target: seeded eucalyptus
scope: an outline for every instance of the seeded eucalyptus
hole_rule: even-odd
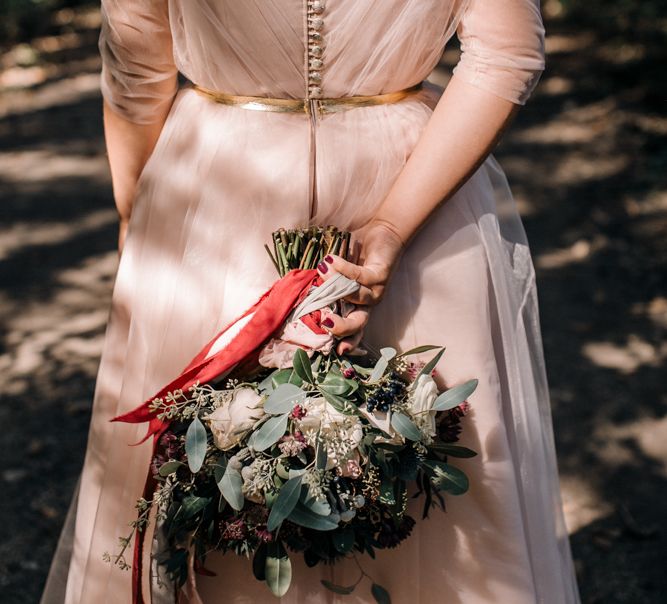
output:
[[[280,229],[272,233],[273,252],[268,245],[264,246],[280,276],[285,276],[291,269],[314,269],[317,265],[328,254],[334,254],[346,258],[349,252],[351,234],[347,231],[340,231],[337,227],[330,225],[325,227],[314,226],[301,229]]]

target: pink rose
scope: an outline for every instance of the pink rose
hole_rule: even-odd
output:
[[[318,334],[314,332],[300,319],[286,324],[279,336],[270,340],[260,352],[259,357],[259,362],[262,366],[282,369],[292,367],[294,354],[298,347],[305,350],[310,358],[315,350],[328,355],[333,345],[334,339],[332,335],[328,333]]]

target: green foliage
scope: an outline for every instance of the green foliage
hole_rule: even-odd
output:
[[[302,474],[287,481],[282,487],[272,507],[268,520],[267,527],[269,531],[274,531],[282,522],[291,513],[298,501],[301,490]]]
[[[206,454],[207,442],[207,433],[203,424],[199,418],[195,417],[188,428],[185,440],[185,449],[187,456],[188,464],[191,472],[194,473],[198,472],[202,465]]]
[[[292,572],[291,563],[284,548],[281,544],[271,543],[268,548],[268,553],[265,564],[265,580],[271,591],[275,596],[280,597],[284,596],[287,592],[291,582]]]
[[[242,491],[243,480],[240,473],[229,464],[228,464],[223,475],[222,479],[218,482],[218,486],[222,494],[225,499],[233,509],[238,510],[243,509],[244,499]]]
[[[399,433],[406,438],[416,442],[420,441],[422,437],[422,433],[412,421],[405,415],[399,412],[394,412],[391,417],[391,426]]]
[[[310,383],[314,382],[313,374],[311,369],[310,360],[306,352],[302,348],[297,348],[294,355],[293,362],[293,368],[297,375],[304,381]]]
[[[380,584],[373,583],[371,587],[371,592],[373,596],[378,604],[391,604],[391,599],[389,594],[386,589],[379,585]]]
[[[335,593],[342,595],[350,595],[355,589],[356,585],[344,586],[338,585],[326,580],[321,580],[322,585],[329,590]]]
[[[460,385],[458,385],[445,391],[438,396],[433,405],[432,409],[436,411],[444,411],[449,410],[459,405],[467,399],[477,387],[478,383],[477,378]]]
[[[270,414],[279,415],[291,412],[295,405],[302,403],[306,396],[305,392],[293,384],[289,383],[282,383],[277,386],[270,395],[264,404],[264,408],[265,412]]]
[[[287,428],[288,420],[288,414],[284,414],[271,417],[255,432],[251,436],[249,443],[256,451],[263,451],[274,444],[284,435]]]

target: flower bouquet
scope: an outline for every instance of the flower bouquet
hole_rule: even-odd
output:
[[[324,283],[312,268],[327,253],[346,254],[350,235],[331,228],[275,232],[273,259],[281,278],[253,308],[217,335],[173,382],[139,408],[115,421],[149,421],[149,434],[154,436],[154,452],[143,498],[137,504],[139,515],[129,536],[121,539],[121,553],[106,558],[128,569],[123,553],[135,535],[134,576],[134,602],[143,602],[140,572],[142,534],[154,509],[165,547],[153,555],[175,582],[185,585],[191,571],[209,573],[205,566],[206,553],[215,550],[251,557],[253,574],[278,597],[288,592],[291,578],[290,552],[301,553],[309,566],[394,547],[409,536],[416,521],[406,513],[409,483],[424,498],[423,518],[437,502],[444,508],[443,493],[461,495],[469,488],[466,474],[448,460],[475,456],[475,452],[456,444],[467,399],[478,384],[475,379],[440,392],[432,374],[445,349],[424,345],[400,354],[389,346],[373,354],[340,356],[335,353],[333,337],[319,325],[329,312],[342,312],[340,300],[359,285],[338,274]],[[339,594],[350,594],[366,575],[360,564],[360,578],[354,585],[343,586],[322,580],[323,586]],[[377,602],[391,602],[386,589],[372,581],[371,591]],[[416,356],[435,351],[428,363],[418,363]],[[297,279],[296,286],[283,289],[286,281]]]

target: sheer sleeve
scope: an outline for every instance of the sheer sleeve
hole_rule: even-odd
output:
[[[167,0],[101,0],[102,26],[98,44],[102,60],[101,92],[113,110],[126,119],[139,124],[148,124],[156,121],[173,99],[178,87],[177,69],[174,63]]]
[[[457,34],[461,44],[462,55],[453,72],[468,82],[512,102],[523,105],[534,89],[544,68],[544,29],[540,11],[539,0],[471,0],[458,23]]]

